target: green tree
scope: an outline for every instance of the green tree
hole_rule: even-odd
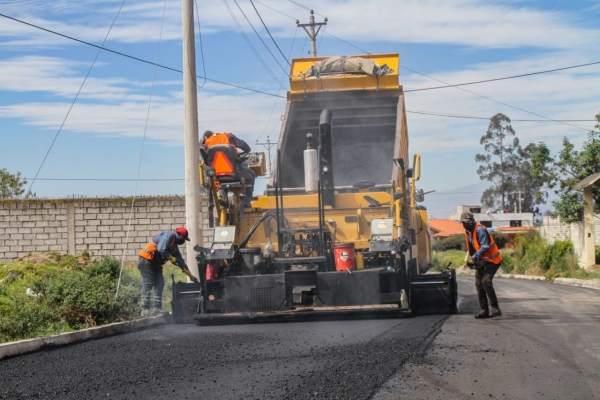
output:
[[[493,186],[485,190],[481,198],[482,203],[490,207],[500,207],[505,210],[510,205],[515,205],[522,211],[539,214],[539,205],[545,203],[548,195],[539,190],[546,184],[543,176],[532,178],[531,171],[532,166],[531,159],[537,149],[536,145],[532,143],[523,148],[520,143],[510,122],[510,118],[500,112],[490,119],[489,127],[485,135],[481,137],[480,142],[484,147],[484,154],[476,154],[476,162],[481,164],[477,171],[480,179],[491,182]]]
[[[21,178],[20,171],[15,174],[11,174],[7,169],[0,169],[0,199],[4,199],[15,198],[22,196],[26,191],[22,188],[27,184],[26,180]]]
[[[544,142],[540,143],[534,155],[532,173],[533,177],[546,177],[549,188],[554,189],[559,199],[552,202],[555,209],[553,216],[558,217],[565,223],[571,223],[582,222],[585,204],[582,190],[572,190],[573,185],[593,174],[600,173],[600,114],[595,116],[597,122],[595,129],[589,132],[587,140],[583,143],[581,151],[577,151],[567,137],[563,138],[562,148],[556,156],[552,157],[550,150]],[[600,188],[593,186],[592,193],[596,211],[600,211]]]

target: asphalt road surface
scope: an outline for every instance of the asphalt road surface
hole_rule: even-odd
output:
[[[590,399],[600,397],[600,291],[525,281],[497,278],[495,282],[504,315],[496,319],[476,320],[472,317],[478,308],[471,278],[459,278],[460,314],[453,316],[432,316],[400,319],[253,325],[248,326],[204,327],[192,325],[172,325],[11,358],[0,362],[0,399],[346,399],[478,399],[487,398],[510,399]]]

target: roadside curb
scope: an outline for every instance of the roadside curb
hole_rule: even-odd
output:
[[[600,280],[596,279],[592,280],[584,280],[568,278],[556,278],[553,283],[564,285],[581,287],[593,289],[600,290]]]
[[[142,330],[159,325],[170,323],[170,315],[165,315],[131,321],[115,323],[98,327],[44,337],[0,344],[0,361],[4,358],[58,346],[62,346],[85,341],[95,339]]]
[[[498,277],[509,279],[520,279],[534,281],[542,281],[554,284],[569,286],[588,288],[598,290],[600,290],[600,279],[589,280],[585,280],[570,278],[555,278],[553,281],[549,280],[542,276],[521,275],[515,274],[496,274],[497,278]],[[457,270],[457,276],[474,276],[474,272],[469,270],[461,271]]]
[[[537,281],[547,281],[546,277],[540,276],[521,275],[513,274],[497,274],[497,276],[505,278],[514,279],[519,279]]]

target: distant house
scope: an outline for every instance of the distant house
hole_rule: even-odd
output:
[[[473,213],[475,220],[487,227],[489,231],[497,231],[509,234],[523,233],[534,229],[534,222],[533,213],[513,213],[491,210],[488,206],[474,205],[463,205],[457,207],[457,213],[450,215],[450,220],[459,221],[461,213],[469,211]]]
[[[429,221],[430,230],[434,238],[443,238],[454,235],[463,235],[465,231],[461,224],[457,221],[448,219],[433,219]]]

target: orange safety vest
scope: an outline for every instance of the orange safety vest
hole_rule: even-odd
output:
[[[204,144],[207,148],[216,145],[221,145],[223,144],[232,145],[229,140],[229,134],[224,132],[220,133],[216,133],[206,139]]]
[[[490,240],[490,247],[487,252],[483,256],[481,261],[490,262],[496,264],[500,264],[502,261],[502,256],[492,236],[488,233]],[[473,245],[476,253],[481,248],[477,238],[477,228],[484,225],[477,222],[473,231]],[[465,231],[465,237],[467,249],[469,249],[468,233]]]
[[[152,261],[155,253],[157,251],[157,247],[158,243],[154,242],[154,241],[152,238],[138,254],[140,256],[148,260]],[[173,236],[173,241],[167,246],[170,247],[174,244],[176,239],[176,235]]]

